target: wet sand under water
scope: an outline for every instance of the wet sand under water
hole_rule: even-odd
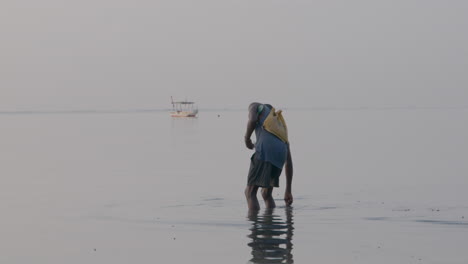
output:
[[[465,139],[468,129],[464,111],[437,111],[284,111],[291,133],[295,173],[293,192],[295,200],[292,208],[285,208],[281,195],[284,190],[284,174],[279,188],[274,193],[279,208],[251,213],[247,210],[243,195],[250,153],[242,144],[245,112],[223,112],[220,118],[217,112],[201,112],[199,119],[173,120],[165,113],[154,113],[1,115],[0,124],[3,133],[1,159],[0,209],[2,213],[0,232],[0,263],[307,263],[468,263],[468,217],[467,166],[464,161],[468,153],[468,144]]]

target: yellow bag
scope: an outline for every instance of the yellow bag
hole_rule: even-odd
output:
[[[267,131],[271,133],[276,136],[283,141],[283,142],[288,143],[288,135],[287,126],[285,121],[282,115],[282,110],[275,112],[275,108],[272,108],[269,114],[266,118],[263,124],[263,128]]]

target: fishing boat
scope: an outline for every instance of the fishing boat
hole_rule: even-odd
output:
[[[198,109],[195,105],[195,102],[191,102],[186,100],[184,101],[174,101],[172,97],[171,96],[171,100],[173,108],[171,112],[170,113],[171,117],[196,117],[198,113]]]

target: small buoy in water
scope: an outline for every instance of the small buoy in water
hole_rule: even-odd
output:
[[[218,116],[219,117],[220,117],[219,113]]]
[[[96,251],[96,248],[94,248],[94,251]]]

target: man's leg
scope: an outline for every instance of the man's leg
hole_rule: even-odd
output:
[[[276,207],[275,202],[272,196],[273,187],[269,187],[271,188],[262,188],[262,196],[264,200],[266,208],[274,208]]]
[[[245,190],[245,195],[246,197],[249,210],[259,210],[260,208],[259,203],[257,197],[258,186],[247,186]]]

